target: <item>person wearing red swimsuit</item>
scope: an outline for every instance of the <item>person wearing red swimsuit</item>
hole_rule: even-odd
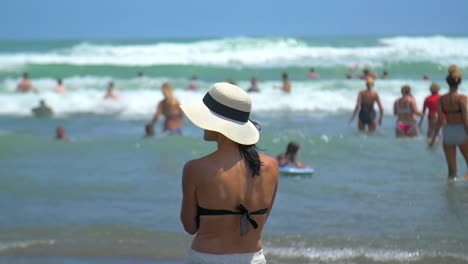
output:
[[[439,94],[440,88],[440,87],[437,83],[433,83],[430,85],[430,89],[431,95],[427,97],[426,96],[423,106],[423,112],[421,118],[420,117],[419,127],[421,127],[426,113],[426,110],[428,110],[428,123],[427,138],[430,139],[434,135],[435,131],[436,124],[438,116],[438,101],[441,95]],[[445,119],[444,115],[442,119]]]

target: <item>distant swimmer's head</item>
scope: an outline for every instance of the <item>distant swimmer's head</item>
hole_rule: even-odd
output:
[[[65,136],[66,132],[64,127],[60,126],[56,128],[56,138],[59,139],[63,139],[67,138]]]
[[[315,69],[314,68],[310,68],[309,71],[310,72],[315,72]]]
[[[288,75],[285,71],[282,75],[282,79],[287,80],[288,79]]]
[[[24,72],[23,75],[23,79],[29,79],[29,74],[26,72]]]
[[[288,143],[286,150],[286,155],[293,155],[297,154],[298,151],[300,147],[301,146],[297,143],[292,141]]]
[[[403,96],[406,95],[411,95],[411,87],[408,85],[403,85],[401,88],[401,92]]]
[[[456,65],[452,64],[449,68],[448,70],[448,74],[446,78],[446,81],[450,88],[456,88],[458,87],[462,80],[463,76],[461,72]]]
[[[114,87],[114,82],[112,81],[111,80],[108,84],[107,88],[108,90],[112,90]]]
[[[251,80],[251,84],[257,84],[258,81],[256,77],[254,76],[252,76],[250,82]]]
[[[39,102],[39,103],[41,107],[46,106],[46,101],[43,99],[42,98]]]
[[[199,78],[195,73],[193,76],[192,74],[191,80],[193,80],[194,81],[199,79]]]
[[[64,84],[63,83],[63,80],[60,78],[57,79],[57,84],[60,85]]]
[[[430,86],[430,90],[432,94],[435,94],[439,92],[440,90],[440,85],[436,84],[438,83],[433,82]]]
[[[368,77],[366,80],[366,87],[369,89],[373,88],[375,84],[375,81],[373,77]]]

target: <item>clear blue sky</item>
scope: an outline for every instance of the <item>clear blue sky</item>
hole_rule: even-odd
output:
[[[284,1],[270,0],[185,0],[170,0],[166,1],[154,0],[76,0],[5,0],[0,5],[0,39],[97,39],[174,38],[247,36],[354,36],[377,35],[430,35],[435,34],[468,35],[468,0],[326,0],[322,1],[308,0],[289,0]]]

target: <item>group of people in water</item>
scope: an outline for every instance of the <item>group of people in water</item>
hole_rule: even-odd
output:
[[[203,129],[203,140],[216,143],[216,150],[208,155],[188,161],[184,165],[182,175],[182,197],[180,213],[180,220],[186,232],[195,236],[192,242],[187,263],[266,263],[263,252],[262,231],[273,207],[278,188],[279,168],[283,166],[308,167],[298,160],[299,144],[290,141],[285,152],[274,158],[258,152],[256,145],[260,138],[259,125],[250,118],[252,102],[248,93],[235,85],[226,82],[214,84],[204,96],[202,100],[181,105],[174,96],[172,86],[166,82],[162,86],[163,99],[158,103],[153,119],[144,127],[148,136],[154,135],[154,125],[164,116],[164,131],[170,134],[180,135],[184,115],[196,126]],[[443,147],[449,170],[448,179],[453,179],[457,176],[456,163],[456,147],[460,149],[468,165],[468,130],[467,97],[458,91],[463,75],[455,65],[450,65],[446,81],[449,87],[448,93],[439,95],[440,86],[433,83],[430,87],[431,94],[426,98],[423,107],[423,112],[419,111],[415,100],[408,85],[401,86],[401,97],[395,101],[393,109],[396,116],[395,132],[397,137],[413,137],[418,135],[418,126],[422,125],[423,119],[418,122],[417,117],[423,118],[428,111],[428,144],[433,145],[443,127]],[[384,112],[378,93],[374,89],[375,79],[367,75],[365,89],[359,92],[356,106],[352,114],[351,121],[358,115],[358,127],[360,131],[374,132],[377,126],[382,123]],[[56,129],[56,137],[61,140],[67,140],[63,126]],[[282,75],[284,92],[290,92],[290,83],[287,75]],[[375,103],[379,109],[378,117],[374,107]],[[289,82],[289,90],[284,88]]]
[[[430,95],[425,98],[421,112],[411,92],[411,88],[408,84],[401,87],[401,97],[394,102],[393,112],[396,117],[395,130],[396,137],[417,137],[427,114],[427,139],[430,146],[434,145],[438,138],[443,138],[443,145],[449,168],[449,177],[453,178],[456,174],[455,146],[459,147],[468,164],[468,137],[464,130],[468,131],[468,119],[466,115],[466,97],[458,92],[458,88],[461,82],[462,75],[456,66],[451,65],[446,80],[450,88],[449,92],[442,97],[439,93],[441,88],[436,82],[429,85]],[[375,82],[375,76],[369,71],[365,69],[362,76],[365,80],[366,88],[358,93],[356,105],[350,119],[351,123],[358,116],[358,131],[375,132],[378,125],[382,125],[384,110],[378,92],[374,90]],[[153,137],[156,133],[154,128],[160,118],[164,117],[162,133],[169,135],[181,135],[184,115],[179,102],[173,94],[173,87],[167,82],[162,85],[161,90],[164,98],[158,103],[154,114],[150,122],[145,125],[145,137]],[[292,141],[288,146],[286,152],[278,156],[277,160],[282,164],[288,161],[298,167],[308,167],[297,161],[296,157],[299,146]],[[24,72],[23,77],[16,89],[21,92],[38,92],[37,88],[33,86],[28,74]],[[52,108],[42,99],[39,106],[32,109],[33,113],[38,116],[51,116],[53,112]],[[291,93],[291,83],[287,73],[282,73],[282,85],[273,87],[287,93]],[[109,82],[103,99],[117,100],[118,96],[114,93],[114,82]],[[258,81],[255,77],[251,77],[251,86],[245,91],[250,92],[259,92]],[[66,93],[67,89],[62,80],[58,78],[55,92],[60,93]],[[190,80],[188,90],[197,90],[196,83],[198,76],[194,75]],[[312,67],[308,74],[312,78],[320,78]],[[378,115],[374,107],[375,103],[378,108]],[[58,140],[65,137],[57,136]],[[384,75],[389,75],[385,71]]]
[[[451,65],[448,70],[446,81],[449,87],[448,93],[439,95],[440,87],[437,83],[431,83],[429,89],[431,94],[425,98],[423,105],[423,111],[420,113],[415,99],[411,93],[411,88],[408,84],[401,87],[401,97],[394,102],[393,112],[396,117],[395,131],[396,137],[415,137],[419,135],[419,129],[423,123],[427,112],[427,121],[428,125],[427,132],[428,145],[433,146],[438,138],[442,137],[443,142],[443,147],[448,167],[448,178],[453,179],[457,176],[456,155],[456,148],[459,148],[468,166],[468,130],[467,99],[466,95],[459,93],[458,90],[462,80],[462,74],[456,65]],[[355,109],[350,120],[350,123],[354,118],[359,110],[358,129],[362,131],[374,132],[378,124],[382,123],[384,111],[378,94],[374,89],[374,79],[369,77],[366,81],[366,89],[359,92]],[[374,104],[377,104],[379,111],[379,116],[377,119]],[[468,180],[468,172],[464,177]],[[420,117],[419,123],[416,117]]]

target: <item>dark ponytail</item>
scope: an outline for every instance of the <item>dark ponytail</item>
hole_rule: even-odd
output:
[[[253,145],[246,145],[238,144],[240,153],[243,159],[247,162],[248,166],[252,172],[253,176],[260,175],[260,171],[262,164],[258,153],[258,149],[255,144]]]

